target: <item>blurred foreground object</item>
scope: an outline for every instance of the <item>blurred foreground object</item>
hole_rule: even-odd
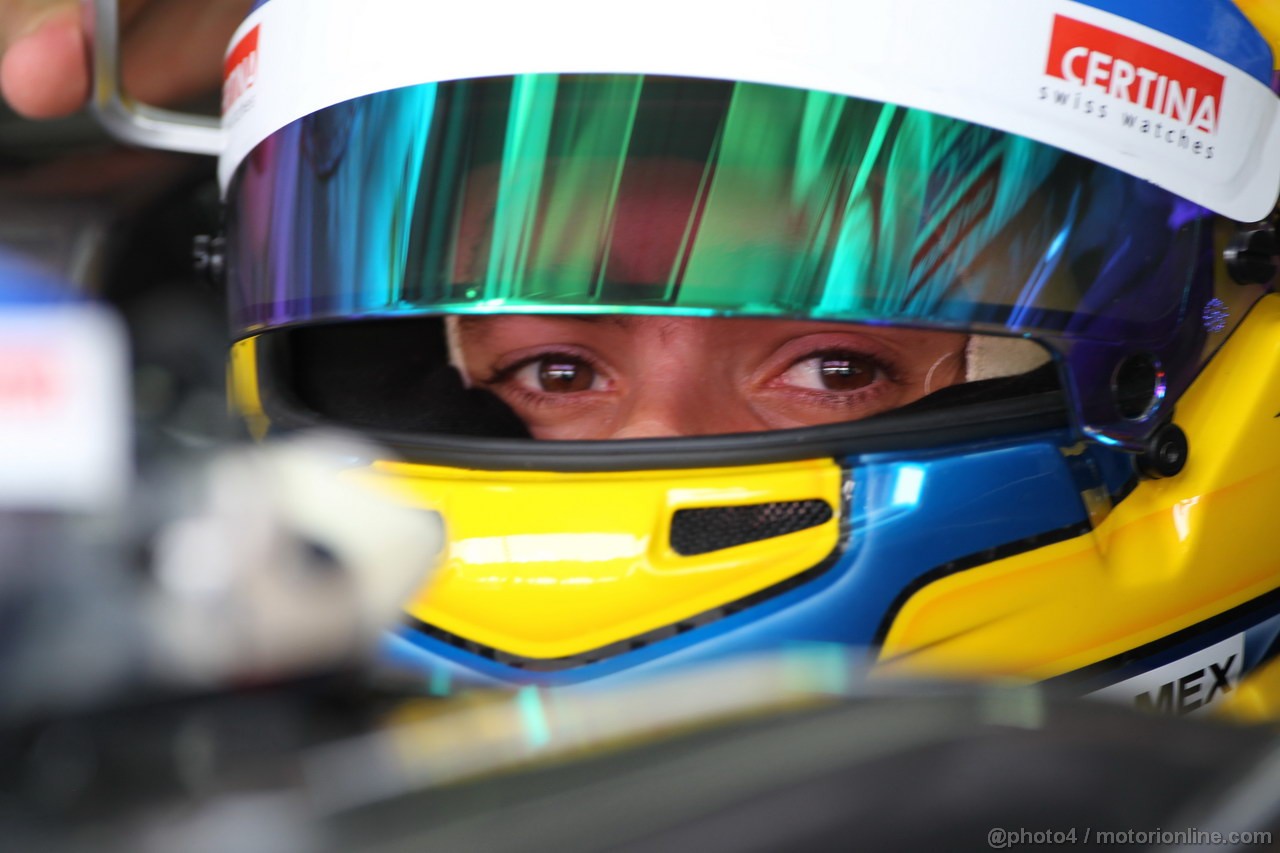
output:
[[[426,577],[442,544],[439,519],[342,481],[337,472],[378,454],[365,443],[343,436],[297,436],[287,441],[169,459],[165,470],[135,478],[124,329],[108,308],[74,296],[52,276],[0,254],[0,606],[7,624],[0,638],[0,719],[17,719],[161,692],[209,689],[236,682],[291,677],[343,667],[367,653],[394,619],[405,596]]]
[[[99,512],[115,509],[132,484],[132,434],[127,379],[128,355],[123,326],[106,307],[73,297],[55,278],[8,255],[0,253],[0,511]]]
[[[1280,827],[1274,794],[1280,743],[1274,730],[1149,717],[1106,705],[1061,701],[1036,688],[872,687],[862,679],[863,661],[835,648],[811,647],[620,683],[429,698],[350,693],[344,705],[306,685],[201,697],[194,701],[80,715],[43,729],[0,767],[0,829],[11,842],[44,850],[181,850],[394,851],[410,849],[485,851],[730,851],[987,849],[996,832],[1074,839],[1085,849],[1106,846],[1098,833],[1115,833],[1136,849],[1197,849],[1214,833],[1249,841],[1220,849],[1269,849]]]
[[[372,453],[367,445],[349,439],[300,437],[289,441],[226,451],[177,467],[161,483],[143,482],[121,502],[96,514],[5,511],[0,517],[0,601],[14,619],[0,644],[0,717],[16,717],[101,704],[107,700],[297,677],[344,668],[366,657],[396,618],[403,598],[430,572],[442,541],[439,519],[341,481],[335,472]]]

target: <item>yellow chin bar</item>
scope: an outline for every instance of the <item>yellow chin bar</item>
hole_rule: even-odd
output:
[[[831,459],[744,468],[603,473],[487,472],[396,463],[376,463],[370,475],[414,503],[441,511],[449,531],[448,550],[432,582],[406,608],[409,615],[433,627],[502,652],[536,660],[578,655],[680,624],[822,565],[838,549],[843,473]],[[798,502],[823,500],[832,511],[827,521],[795,532],[699,554],[677,553],[670,532],[677,512]]]

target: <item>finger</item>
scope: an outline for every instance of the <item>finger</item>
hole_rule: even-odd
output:
[[[0,0],[0,52],[6,50],[8,46],[33,32],[48,19],[63,16],[78,9],[77,0]]]
[[[88,97],[90,81],[81,3],[77,0],[0,0],[0,94],[17,112],[32,118],[51,118],[69,114],[81,108]],[[128,22],[140,13],[150,0],[120,0],[119,12],[122,22]]]
[[[252,0],[170,0],[153,5],[127,32],[125,41],[123,79],[125,90],[145,103],[172,104],[215,90],[221,81],[223,59],[227,45],[235,29],[247,14]]]
[[[11,26],[5,32],[8,46],[0,60],[0,93],[18,113],[33,118],[50,118],[70,114],[80,108],[88,98],[89,80],[83,30],[77,6],[73,3],[46,4],[26,10],[36,17],[10,18],[5,22]]]
[[[31,118],[54,118],[73,113],[86,103],[91,80],[80,0],[0,0],[0,94],[17,112]],[[143,32],[142,44],[161,38],[169,43],[161,51],[149,46],[139,58],[125,60],[125,66],[141,67],[141,77],[149,83],[138,96],[166,103],[190,95],[206,85],[215,86],[219,75],[201,55],[219,53],[250,4],[240,0],[119,0],[120,27]],[[168,86],[158,85],[166,75],[174,77]]]

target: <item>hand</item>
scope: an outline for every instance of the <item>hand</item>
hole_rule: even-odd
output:
[[[252,0],[118,0],[123,28],[123,89],[143,103],[173,104],[214,89],[220,80],[223,53],[234,29],[247,13]],[[83,106],[89,95],[90,75],[80,0],[0,0],[0,93],[17,112],[32,118],[50,118],[70,114]]]

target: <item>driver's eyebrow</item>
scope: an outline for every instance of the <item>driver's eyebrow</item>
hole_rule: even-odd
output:
[[[635,318],[627,315],[593,314],[514,314],[481,316],[475,315],[460,315],[459,326],[462,331],[482,339],[505,320],[516,320],[539,319],[553,321],[569,321],[595,325],[608,324],[626,329],[632,326]]]

